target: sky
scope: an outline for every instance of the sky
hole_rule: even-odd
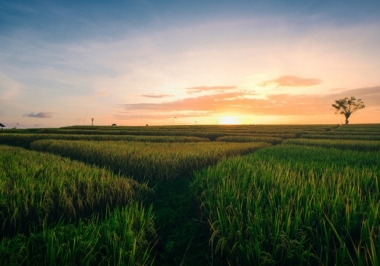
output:
[[[0,0],[0,122],[9,128],[40,128],[79,125],[93,125],[126,125],[131,126],[152,125],[238,124],[344,124],[344,115],[335,114],[332,105],[336,100],[352,96],[362,100],[366,107],[351,116],[350,123],[380,123],[380,0],[303,1],[287,0],[282,1],[264,0],[255,1],[195,0],[129,0],[117,1],[59,0],[55,1],[39,0]]]

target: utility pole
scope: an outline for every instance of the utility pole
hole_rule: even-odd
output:
[[[92,122],[92,126],[93,126],[94,118],[91,118]]]

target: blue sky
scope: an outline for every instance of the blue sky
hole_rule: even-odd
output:
[[[380,1],[111,1],[0,1],[0,122],[9,127],[56,127],[79,124],[89,124],[93,117],[95,124],[142,125],[148,124],[155,125],[171,124],[175,116],[175,124],[209,124],[229,122],[238,123],[341,123],[345,118],[334,114],[331,105],[335,99],[354,96],[363,100],[367,107],[352,116],[351,123],[380,123],[380,117],[380,16]]]

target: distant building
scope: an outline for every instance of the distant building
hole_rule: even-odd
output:
[[[4,126],[1,122],[0,125],[0,126],[2,129],[6,126],[5,125]]]
[[[111,126],[118,126],[116,124],[112,124]]]

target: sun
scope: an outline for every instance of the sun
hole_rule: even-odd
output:
[[[239,119],[237,117],[233,116],[224,116],[220,118],[219,123],[219,124],[224,125],[230,125],[239,124]]]

